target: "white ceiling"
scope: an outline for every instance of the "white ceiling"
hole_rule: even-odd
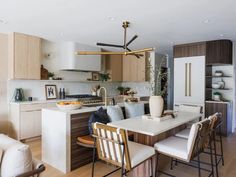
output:
[[[59,41],[59,40],[74,41],[86,44],[93,45],[97,42],[112,43],[123,43],[123,30],[121,26],[122,21],[127,20],[131,22],[131,26],[127,33],[130,38],[135,34],[139,34],[139,38],[132,44],[131,49],[155,46],[157,52],[164,53],[170,52],[172,44],[177,44],[223,38],[230,39],[236,41],[236,0],[51,0],[0,0],[0,20],[4,21],[0,25],[0,32],[8,32],[15,31],[39,36],[47,39]],[[114,17],[115,20],[110,20],[110,17]]]

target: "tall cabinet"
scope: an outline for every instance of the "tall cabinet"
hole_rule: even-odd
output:
[[[174,70],[174,102],[175,104],[179,103],[196,104],[200,101],[203,105],[205,117],[209,116],[216,112],[221,112],[223,116],[222,118],[223,122],[223,135],[228,136],[232,131],[232,121],[233,119],[232,114],[233,100],[227,100],[215,101],[212,96],[216,92],[226,92],[228,94],[233,96],[232,92],[233,88],[228,88],[226,83],[226,88],[216,89],[212,88],[212,83],[216,82],[215,78],[216,79],[220,79],[225,78],[230,79],[231,76],[227,75],[227,74],[217,78],[214,74],[214,70],[226,70],[222,67],[228,66],[233,69],[232,64],[232,42],[229,40],[216,40],[214,41],[209,41],[178,45],[174,46]],[[191,64],[193,68],[198,68],[195,73],[193,70],[189,73],[190,68],[188,63],[192,63],[192,58],[199,58],[194,65]],[[196,92],[196,99],[192,96],[190,97],[189,95],[194,95]]]
[[[203,56],[197,56],[195,57],[184,57],[178,58],[174,60],[174,101],[175,105],[184,104],[188,104],[199,105],[204,106],[205,96],[205,57]]]
[[[42,56],[41,43],[41,39],[37,37],[23,34],[19,33],[13,33],[9,35],[8,49],[9,51],[9,79],[40,79],[40,69]]]

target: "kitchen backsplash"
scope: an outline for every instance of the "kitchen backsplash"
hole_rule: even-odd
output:
[[[125,83],[115,82],[93,82],[89,83],[89,82],[67,81],[48,81],[28,80],[9,80],[8,83],[8,101],[10,101],[14,100],[13,97],[15,89],[16,88],[22,88],[24,91],[25,98],[32,97],[33,97],[33,100],[45,100],[45,85],[56,85],[57,87],[58,92],[60,88],[65,88],[66,92],[66,94],[90,94],[91,92],[91,88],[96,85],[100,84],[102,86],[106,87],[109,96],[113,96],[118,94],[117,87],[122,85],[123,86],[130,87],[138,92],[138,95],[142,96],[146,96],[150,93],[149,89],[150,87],[148,83],[133,83],[129,82]]]

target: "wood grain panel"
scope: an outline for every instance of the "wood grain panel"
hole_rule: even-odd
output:
[[[123,77],[123,60],[122,55],[108,55],[106,58],[106,70],[111,76],[111,80],[114,81],[122,81]]]
[[[232,41],[228,40],[217,40],[215,41],[208,41],[206,44],[206,64],[209,65],[214,65],[227,64],[231,65],[232,63]]]
[[[87,148],[77,145],[77,137],[90,134],[89,133],[88,128],[88,124],[89,116],[93,113],[92,112],[88,113],[85,113],[72,115],[71,118],[71,170],[73,170],[86,164],[90,163],[92,160],[92,150],[91,148]]]
[[[185,44],[179,45],[174,46],[174,58],[186,57],[195,56],[205,56],[206,52],[206,43],[204,42],[200,42],[198,43]]]
[[[28,70],[27,74],[27,78],[32,79],[38,79],[39,81],[41,74],[40,75],[41,70],[41,59],[42,61],[41,39],[37,37],[29,36],[28,37],[28,63],[27,68]]]
[[[22,34],[18,33],[15,33],[14,36],[14,48],[12,52],[14,52],[14,78],[17,79],[26,79],[27,77],[27,70],[28,60],[27,62],[28,54],[28,39],[27,35]]]
[[[222,114],[222,122],[223,120],[222,129],[222,133],[224,136],[228,136],[231,132],[231,126],[232,128],[231,124],[232,120],[231,122],[231,117],[228,112],[229,108],[229,105],[228,104],[220,103],[208,103],[208,101],[205,105],[205,113],[206,117],[207,117],[217,112],[221,112]]]

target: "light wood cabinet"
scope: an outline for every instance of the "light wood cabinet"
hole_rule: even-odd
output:
[[[10,120],[11,124],[10,131],[10,136],[16,139],[20,140],[24,140],[30,138],[41,136],[42,123],[40,122],[42,121],[41,114],[41,110],[42,108],[46,108],[49,106],[45,103],[25,104],[11,103],[10,106]]]
[[[122,55],[109,55],[107,56],[106,56],[105,60],[105,64],[106,72],[108,72],[109,73],[111,77],[111,81],[122,81],[123,73],[123,62]]]
[[[9,79],[40,79],[40,71],[42,54],[41,45],[41,39],[37,37],[32,36],[18,33],[13,33],[9,35]]]
[[[147,60],[146,53],[143,53],[143,56],[139,58],[138,58],[135,56],[131,55],[123,56],[123,81],[125,81],[142,82],[147,81],[146,72],[147,64]]]

